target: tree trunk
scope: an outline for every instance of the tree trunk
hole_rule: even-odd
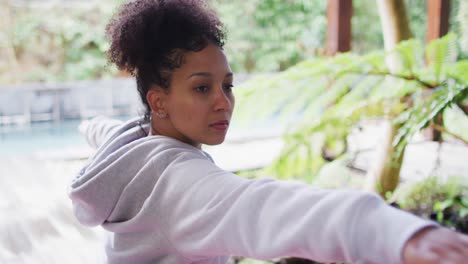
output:
[[[384,39],[385,50],[389,51],[393,49],[400,41],[410,39],[412,36],[410,29],[405,5],[404,0],[377,0],[377,3],[379,11]]]
[[[379,193],[383,197],[385,197],[386,193],[395,190],[399,183],[399,176],[404,154],[404,150],[399,156],[396,156],[396,150],[392,143],[394,137],[398,129],[392,124],[391,120],[383,120],[381,137],[378,142],[382,142],[377,148],[375,159],[368,170],[366,180],[366,189],[372,191]]]
[[[405,40],[412,38],[412,34],[409,27],[409,24],[404,0],[377,0],[377,2],[384,40],[384,46],[386,51],[392,51],[399,42]],[[391,53],[386,59],[387,65],[392,72],[397,72],[401,64],[401,60],[396,53]]]
[[[399,183],[400,171],[403,159],[403,154],[396,158],[396,150],[392,143],[397,130],[392,124],[391,120],[384,120],[382,138],[379,142],[383,143],[377,147],[377,152],[375,159],[368,172],[366,185],[367,189],[374,191],[383,196],[388,192],[393,192]],[[412,35],[410,30],[404,0],[377,0],[378,7],[381,21],[385,47],[385,51],[391,51],[400,41],[410,39]],[[387,56],[387,65],[392,72],[398,71],[401,64],[401,60],[396,53],[390,53],[390,56]]]

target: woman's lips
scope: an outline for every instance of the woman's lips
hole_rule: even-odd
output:
[[[226,120],[222,121],[219,121],[215,123],[213,123],[209,126],[215,129],[220,131],[224,131],[228,129],[229,124],[230,123]]]

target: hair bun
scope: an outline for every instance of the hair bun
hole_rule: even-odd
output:
[[[221,23],[213,11],[209,9],[205,2],[200,0],[138,0],[125,3],[112,18],[106,29],[107,36],[111,43],[108,53],[110,62],[115,63],[119,69],[127,71],[135,75],[139,69],[156,63],[169,64],[166,57],[175,49],[192,50],[197,50],[206,46],[206,40],[211,41],[221,47],[224,43],[224,34]]]

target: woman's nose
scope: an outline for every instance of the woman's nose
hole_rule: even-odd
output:
[[[214,107],[215,111],[230,111],[232,108],[232,96],[228,94],[222,88],[218,90],[215,96],[215,98]]]

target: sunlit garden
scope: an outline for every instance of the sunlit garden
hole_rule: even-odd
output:
[[[429,1],[401,0],[397,11],[376,1],[354,0],[347,8],[335,4],[349,1],[257,0],[212,0],[212,5],[225,24],[227,35],[225,51],[234,74],[236,106],[230,131],[223,145],[204,147],[219,166],[243,177],[254,178],[271,177],[286,181],[298,181],[324,188],[348,188],[375,192],[392,205],[468,235],[468,2],[463,0],[433,1],[451,3],[443,6],[437,20],[431,15]],[[0,223],[0,263],[101,263],[104,254],[102,230],[82,228],[74,218],[67,194],[67,183],[95,152],[80,135],[78,128],[81,122],[102,114],[122,120],[142,114],[141,103],[137,97],[133,76],[109,63],[106,56],[109,44],[105,36],[106,25],[118,5],[125,1],[38,1],[0,0],[0,184],[2,219]],[[234,257],[231,263],[319,263],[299,259],[287,258],[264,261]],[[342,16],[337,27],[331,27],[333,16]],[[348,12],[352,10],[347,23],[344,14]]]

